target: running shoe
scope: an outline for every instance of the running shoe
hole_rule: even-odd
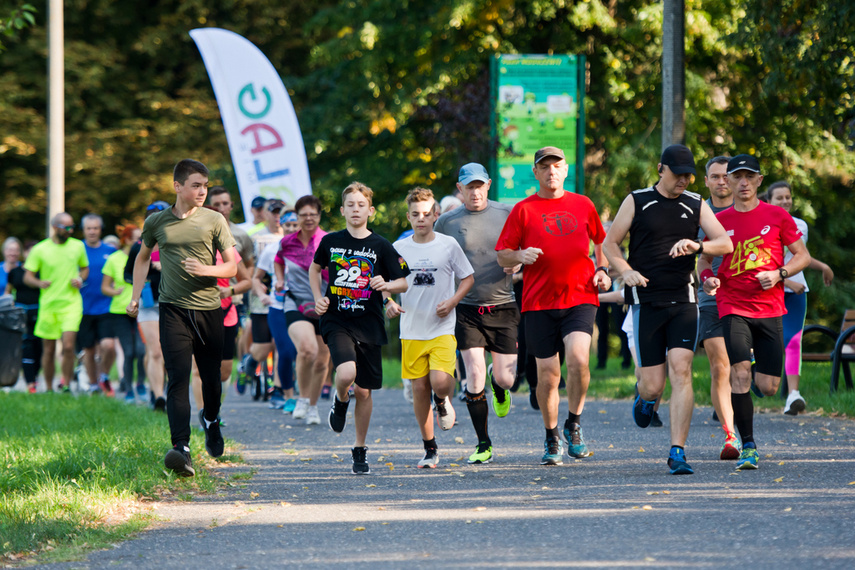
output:
[[[290,398],[285,401],[285,402],[282,408],[284,414],[292,414],[295,408],[298,399]]]
[[[806,405],[805,401],[797,390],[789,393],[786,402],[783,412],[785,414],[795,416],[806,409]]]
[[[755,447],[743,447],[742,451],[739,456],[736,467],[737,470],[758,469],[758,464],[759,456]]]
[[[426,468],[431,469],[436,468],[438,464],[438,450],[435,448],[426,448],[424,457],[418,462],[417,467],[422,469]]]
[[[635,398],[632,411],[633,418],[635,422],[639,427],[644,428],[648,427],[651,423],[654,411],[655,400],[651,401],[648,401],[641,398],[636,383],[635,390]]]
[[[536,392],[536,388],[530,388],[529,400],[530,402],[531,407],[535,410],[539,410],[539,403],[537,399]]]
[[[653,416],[651,420],[650,427],[663,427],[663,423],[657,411],[654,411]]]
[[[269,399],[269,408],[276,410],[281,409],[285,406],[286,401],[282,393],[281,389],[275,387]]]
[[[584,458],[593,455],[588,449],[584,441],[581,425],[575,423],[571,423],[567,419],[563,431],[564,439],[568,446],[567,452],[569,456],[576,458]]]
[[[480,442],[477,447],[476,450],[468,459],[468,464],[484,464],[492,462],[492,449],[491,444],[484,442]]]
[[[71,393],[71,391],[70,386],[68,382],[64,380],[61,380],[58,385],[57,390],[57,392],[62,393]]]
[[[693,474],[695,472],[688,463],[687,463],[684,450],[678,447],[672,447],[670,453],[668,461],[668,465],[670,469],[670,474],[675,475]]]
[[[246,388],[246,378],[245,373],[239,372],[235,384],[235,388],[238,395],[244,395]]]
[[[297,420],[305,419],[308,411],[309,403],[308,398],[299,398],[296,403],[293,413],[293,418]]]
[[[507,416],[510,410],[512,401],[510,391],[502,388],[493,382],[492,400],[493,408],[497,417],[503,417]],[[499,403],[498,393],[503,393],[504,397],[504,401]]]
[[[715,422],[720,423],[720,420],[715,410],[713,410],[711,420]]]
[[[87,389],[87,392],[91,395],[100,394],[102,391],[100,387],[97,382],[96,383],[90,384]]]
[[[164,461],[165,466],[179,476],[186,477],[191,477],[195,475],[190,454],[188,448],[183,446],[177,446],[169,450],[165,456]]]
[[[460,383],[460,389],[457,396],[460,401],[465,402],[466,400],[466,383],[462,381]]]
[[[321,423],[317,406],[309,406],[305,418],[305,425],[320,425]]]
[[[320,397],[323,400],[328,400],[330,399],[331,391],[331,386],[329,385],[323,385]]]
[[[35,383],[32,383],[28,385],[28,393],[33,394],[37,393],[37,387]]]
[[[166,413],[166,399],[163,397],[158,397],[155,401],[153,407],[153,411],[157,412],[161,412]]]
[[[98,381],[98,385],[102,393],[106,396],[110,397],[114,397],[115,394],[109,379],[106,375],[102,375],[102,376]]]
[[[751,392],[757,397],[760,398],[764,398],[765,394],[760,390],[756,383],[754,379],[753,378],[751,384],[750,388]]]
[[[370,473],[370,468],[366,458],[367,451],[367,447],[354,447],[352,450],[352,458],[353,462],[352,469],[352,473],[358,475]]]
[[[412,381],[408,379],[402,379],[403,387],[403,396],[406,401],[411,404],[413,403],[413,398]]]
[[[735,460],[739,458],[741,453],[739,441],[734,432],[726,433],[726,438],[721,448],[720,455],[720,460]]]
[[[135,395],[133,389],[132,389],[128,391],[127,392],[124,398],[124,402],[131,405],[135,404],[136,400]]]
[[[563,453],[561,441],[557,438],[546,438],[544,445],[544,453],[541,460],[541,465],[563,465],[562,453]]]
[[[146,386],[143,384],[137,384],[136,389],[136,395],[140,402],[141,403],[145,403],[148,398],[148,392]]]
[[[345,402],[340,402],[336,395],[334,398],[333,405],[331,406],[328,418],[328,422],[331,429],[340,434],[345,428],[347,420],[347,412],[350,401],[350,399]],[[366,449],[364,448],[353,448],[356,449]]]
[[[436,413],[437,422],[440,428],[445,431],[449,430],[454,426],[456,419],[456,413],[451,404],[449,396],[442,400],[437,401],[436,397],[434,397],[434,409]]]
[[[204,430],[206,439],[205,446],[208,453],[213,457],[219,457],[223,455],[224,449],[224,441],[220,430],[221,422],[219,417],[208,425],[204,415],[204,410],[199,410],[200,421]]]

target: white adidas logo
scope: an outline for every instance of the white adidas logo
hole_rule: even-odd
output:
[[[682,220],[683,219],[687,219],[688,216],[684,213],[681,215]]]

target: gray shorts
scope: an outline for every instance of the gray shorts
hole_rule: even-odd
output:
[[[159,322],[159,304],[155,303],[153,307],[144,307],[139,308],[137,320],[139,322]]]
[[[706,339],[723,337],[723,330],[722,323],[718,313],[717,306],[713,305],[699,307],[699,342],[701,343]]]

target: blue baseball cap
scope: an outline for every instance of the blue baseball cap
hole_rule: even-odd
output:
[[[458,182],[464,185],[466,185],[474,181],[490,182],[490,177],[484,166],[478,163],[468,163],[460,168],[459,173]]]
[[[266,198],[260,196],[256,196],[251,202],[251,208],[258,209],[259,209],[263,208],[265,203],[267,202]]]

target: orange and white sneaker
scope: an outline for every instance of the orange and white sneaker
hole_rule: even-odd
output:
[[[741,450],[739,441],[734,432],[728,432],[725,441],[721,447],[720,456],[720,460],[735,460],[739,458]]]

